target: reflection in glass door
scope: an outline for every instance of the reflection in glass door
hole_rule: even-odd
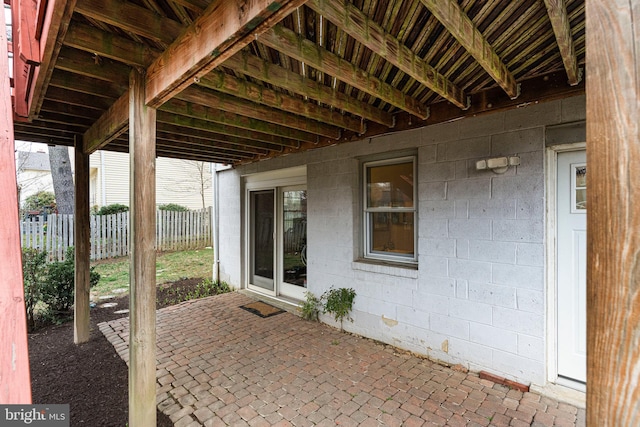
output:
[[[250,192],[251,258],[251,284],[270,291],[274,291],[274,198],[275,194],[273,190]]]
[[[281,210],[281,217],[280,222],[282,226],[280,234],[281,240],[280,244],[282,249],[280,262],[282,274],[280,289],[281,294],[299,299],[304,299],[304,292],[307,286],[307,262],[306,258],[307,252],[307,191],[302,187],[291,187],[282,189]]]

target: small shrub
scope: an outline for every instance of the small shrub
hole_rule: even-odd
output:
[[[117,204],[112,204],[105,206],[104,206],[97,210],[96,214],[99,215],[110,215],[129,211],[129,207],[125,205],[115,203]]]
[[[73,304],[74,300],[74,283],[75,277],[74,254],[74,247],[68,247],[66,254],[65,261],[51,263],[47,268],[45,280],[42,290],[42,300],[48,305],[50,310],[56,313],[64,312],[68,311]],[[100,278],[100,274],[94,271],[94,267],[90,267],[90,287],[96,286]]]
[[[306,299],[301,308],[300,307],[302,317],[303,319],[313,321],[318,321],[319,315],[319,311],[321,302],[319,298],[312,293],[306,290],[305,295]]]
[[[323,313],[331,313],[334,317],[336,321],[340,321],[341,326],[341,330],[343,330],[343,321],[345,318],[353,322],[353,319],[348,315],[352,309],[354,300],[356,295],[354,289],[350,288],[342,288],[334,289],[333,287],[322,295],[321,300],[324,301],[323,309]]]
[[[27,327],[30,332],[36,329],[36,315],[35,311],[36,305],[41,299],[42,295],[42,291],[46,270],[46,260],[47,256],[46,252],[31,248],[23,248],[22,253],[22,260],[24,291],[24,296],[27,320]]]
[[[209,279],[205,279],[192,289],[188,289],[178,287],[170,289],[162,302],[166,305],[174,305],[186,301],[231,292],[231,288],[226,282],[222,281],[214,282]],[[161,301],[157,301],[158,307],[161,303]]]
[[[177,204],[171,203],[167,204],[163,204],[158,206],[158,210],[169,211],[184,212],[189,211],[189,208]]]

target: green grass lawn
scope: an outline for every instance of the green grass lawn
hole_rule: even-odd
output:
[[[213,249],[202,249],[189,251],[158,253],[156,261],[156,283],[160,284],[174,281],[184,278],[194,278],[199,277],[212,279]],[[91,289],[92,298],[107,295],[113,295],[115,289],[129,289],[129,257],[91,262],[95,269],[101,276],[100,280],[96,286]]]

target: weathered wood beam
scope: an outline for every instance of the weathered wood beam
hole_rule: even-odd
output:
[[[33,75],[32,83],[29,92],[29,117],[34,117],[39,111],[45,96],[45,93],[50,79],[62,45],[61,41],[64,39],[76,4],[76,0],[49,0],[47,4],[40,42],[40,66],[35,68]]]
[[[90,177],[89,156],[83,152],[81,136],[76,135],[74,157],[75,167],[74,171],[75,175],[74,181],[75,189],[74,201],[75,205],[74,216],[74,248],[75,252],[74,263],[74,344],[86,343],[90,337],[90,256],[91,252],[90,235]]]
[[[128,91],[120,97],[83,135],[83,152],[90,154],[106,145],[112,140],[116,138],[128,129],[129,122],[130,94]]]
[[[152,427],[156,425],[156,255],[155,247],[156,239],[156,176],[155,172],[156,142],[156,110],[145,105],[145,94],[144,75],[133,69],[130,76],[129,105],[128,111],[130,127],[129,136],[131,181],[130,196],[130,263],[131,267],[130,306],[129,375],[129,426]]]
[[[394,124],[393,115],[355,98],[346,95],[320,83],[302,76],[277,65],[270,63],[244,51],[229,58],[223,65],[237,72],[271,84],[285,88],[290,91],[298,94],[356,115],[391,128]]]
[[[56,69],[64,70],[72,73],[110,82],[112,82],[124,87],[128,86],[128,81],[127,77],[131,69],[127,65],[112,61],[108,59],[102,60],[89,53],[67,47],[63,47],[56,63]]]
[[[147,69],[147,104],[157,107],[165,102],[216,67],[249,43],[259,34],[289,14],[297,7],[303,4],[305,0],[282,0],[278,2],[270,0],[240,0],[236,1],[214,0],[192,25],[187,28]]]
[[[27,327],[24,292],[19,225],[14,137],[13,111],[9,81],[9,71],[6,28],[4,19],[0,24],[0,189],[0,215],[2,219],[2,227],[0,227],[0,275],[2,282],[0,289],[0,332],[0,401],[4,404],[30,404],[32,399],[27,340]]]
[[[388,33],[374,21],[350,3],[336,0],[310,0],[307,4],[318,13],[322,15],[358,41],[414,79],[453,104],[463,109],[468,108],[468,101],[463,91],[418,56],[400,41]]]
[[[637,171],[640,160],[640,75],[640,8],[637,3],[624,0],[586,1],[586,47],[588,54],[588,75],[586,79],[587,127],[587,238],[587,383],[586,421],[588,426],[624,426],[637,425],[640,417],[640,286],[640,176]]]
[[[121,96],[126,89],[115,83],[99,80],[81,75],[77,75],[66,71],[59,70],[53,74],[50,82],[50,86],[74,91],[93,96],[115,99]]]
[[[161,53],[152,49],[141,43],[136,42],[128,38],[98,29],[98,28],[77,22],[72,22],[69,27],[67,34],[63,42],[65,46],[77,49],[93,54],[97,54],[101,57],[108,58],[121,62],[131,66],[146,67]]]
[[[577,59],[574,46],[569,19],[567,13],[566,4],[564,0],[545,0],[545,4],[549,18],[551,22],[558,46],[568,78],[569,85],[577,85],[582,78],[577,65]]]
[[[157,14],[150,10],[134,3],[122,0],[78,0],[75,11],[87,17],[92,18],[124,30],[163,44],[168,46],[181,33],[183,28],[182,24]]]
[[[82,93],[56,87],[49,87],[47,94],[47,99],[68,104],[94,109],[107,110],[115,100],[115,98],[97,97],[89,97]]]
[[[490,44],[472,21],[460,7],[456,0],[420,0],[425,6],[475,59],[506,93],[510,98],[517,98],[519,94],[518,87],[514,77]]]
[[[158,148],[162,148],[166,150],[182,151],[185,155],[194,154],[202,155],[213,154],[225,158],[232,159],[236,161],[243,159],[250,159],[256,157],[256,154],[237,152],[239,151],[232,151],[219,147],[198,145],[196,144],[188,144],[184,143],[177,144],[174,138],[166,139],[158,134],[156,140]]]
[[[97,109],[92,109],[71,105],[56,101],[46,100],[42,105],[41,110],[41,114],[48,113],[64,114],[65,115],[88,120],[92,122],[98,119],[103,112]]]
[[[276,125],[263,121],[199,105],[176,99],[172,100],[164,104],[160,110],[182,116],[186,116],[234,127],[271,135],[289,140],[301,141],[313,143],[318,142],[318,137],[314,134]]]
[[[249,145],[242,146],[227,143],[222,139],[220,140],[204,139],[190,135],[182,135],[171,132],[164,132],[159,123],[157,133],[158,140],[170,141],[185,146],[206,148],[212,151],[217,150],[221,150],[221,152],[226,152],[239,153],[244,155],[248,154],[253,155],[267,155],[270,151],[266,149],[262,149]]]
[[[201,79],[199,85],[220,92],[280,110],[295,114],[333,126],[363,133],[365,129],[362,121],[342,114],[337,111],[322,107],[314,103],[244,80],[239,79],[233,76],[217,70],[213,70]]]
[[[260,42],[297,60],[303,62],[352,86],[414,115],[423,119],[429,117],[428,108],[416,100],[393,87],[370,75],[349,62],[280,25],[275,26],[258,37]]]
[[[178,99],[235,114],[290,128],[331,138],[338,139],[340,136],[340,129],[333,126],[326,125],[313,120],[309,120],[294,114],[288,113],[238,98],[202,88],[191,87],[186,89],[175,97]]]

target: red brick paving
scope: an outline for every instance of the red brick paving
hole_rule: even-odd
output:
[[[474,373],[459,372],[384,344],[341,332],[326,325],[306,321],[289,312],[263,319],[238,307],[253,301],[239,292],[184,303],[159,310],[157,316],[157,351],[158,407],[178,426],[416,426],[584,426],[584,410],[529,392],[522,393],[480,378]],[[100,329],[125,361],[128,361],[128,317],[99,325]]]

